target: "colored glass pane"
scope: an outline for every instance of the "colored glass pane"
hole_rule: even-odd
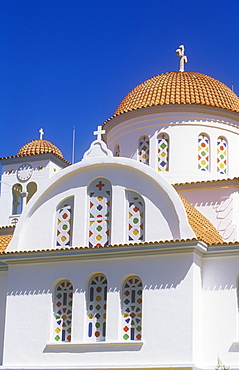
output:
[[[127,192],[128,208],[128,226],[127,230],[128,238],[129,241],[143,241],[144,239],[144,229],[145,211],[144,202],[141,196],[134,192],[130,191]]]
[[[89,233],[88,238],[89,242],[89,246],[95,246],[109,245],[110,241],[111,211],[111,185],[109,181],[103,178],[100,179],[98,178],[91,183],[88,190],[89,198]]]
[[[116,157],[120,157],[120,146],[117,144],[116,143],[114,150],[114,156]]]
[[[148,165],[149,163],[149,139],[147,135],[140,137],[139,142],[138,155],[139,153],[139,161],[143,163]]]
[[[70,204],[65,204],[61,206],[60,206],[58,210],[57,211],[57,229],[56,242],[57,246],[66,246],[70,245],[71,241],[71,229],[72,217],[71,212],[72,214],[72,208]]]
[[[167,134],[161,133],[163,134],[159,134],[157,138],[157,157],[158,163],[157,165],[158,171],[168,171],[169,169],[169,138]]]
[[[198,137],[198,170],[208,172],[209,170],[209,157],[210,156],[209,149],[209,140],[208,136],[204,134],[200,134]]]
[[[106,320],[107,298],[107,280],[104,274],[98,273],[92,277],[89,283],[88,292],[88,302],[87,306],[88,320],[88,337],[92,339],[92,341],[104,341],[106,336]]]
[[[217,172],[219,172],[219,174],[226,174],[227,172],[227,142],[225,138],[221,137],[220,136],[217,140]]]
[[[72,284],[67,280],[61,280],[57,285],[55,289],[54,312],[54,341],[71,342],[71,334],[72,312],[73,290]]]
[[[132,276],[127,278],[123,285],[122,290],[122,314],[123,318],[122,331],[122,336],[124,340],[142,340],[142,283],[141,279],[137,276]]]

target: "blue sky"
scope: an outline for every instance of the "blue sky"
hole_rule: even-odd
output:
[[[131,89],[148,78],[164,72],[178,70],[179,61],[174,50],[183,43],[188,60],[186,70],[204,73],[222,81],[230,87],[234,83],[234,91],[239,95],[239,1],[187,0],[16,0],[0,0],[0,113],[1,135],[0,157],[14,155],[24,144],[39,137],[38,131],[42,126],[45,132],[44,138],[59,147],[67,160],[71,160],[71,148],[72,126],[76,126],[76,160],[80,160],[94,138],[93,131],[108,118],[112,115],[120,102]]]

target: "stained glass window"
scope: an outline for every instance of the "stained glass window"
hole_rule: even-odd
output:
[[[141,196],[138,194],[132,191],[128,191],[127,193],[128,207],[128,240],[131,241],[143,241],[144,239],[144,231],[145,209],[144,202]]]
[[[210,154],[209,151],[210,147],[209,138],[208,136],[204,134],[200,134],[198,137],[198,170],[208,172],[209,170],[209,158]]]
[[[57,224],[56,229],[56,242],[57,246],[67,246],[71,245],[72,223],[73,200],[73,199],[74,198],[70,198],[63,202],[61,203],[57,210],[56,215],[56,220]]]
[[[217,172],[219,172],[221,174],[226,174],[227,172],[227,142],[225,138],[223,137],[219,137],[217,140]]]
[[[111,212],[111,185],[109,181],[104,178],[98,178],[91,183],[88,190],[89,198],[89,246],[98,246],[109,245],[110,241]]]
[[[163,133],[162,133],[158,135],[157,140],[158,141],[157,146],[158,153],[157,155],[158,161],[157,168],[158,166],[158,171],[168,171],[169,169],[169,138],[167,134]]]
[[[106,321],[107,299],[107,279],[102,273],[98,273],[92,277],[89,283],[88,294],[88,304],[87,308],[88,318],[88,337],[95,341],[104,341],[106,336]]]
[[[54,340],[58,342],[60,341],[65,342],[71,342],[71,335],[72,313],[73,291],[73,287],[70,281],[66,280],[61,280],[57,285],[55,289],[54,306],[54,317],[55,321],[54,326]]]
[[[149,137],[146,135],[142,136],[141,136],[139,140],[139,146],[138,150],[139,156],[139,161],[143,163],[148,165],[149,163]]]
[[[120,146],[117,144],[116,143],[114,150],[114,156],[116,157],[120,157]]]
[[[141,279],[137,276],[132,276],[127,278],[124,283],[122,289],[122,304],[123,326],[122,335],[124,340],[141,340],[142,336],[142,283]]]

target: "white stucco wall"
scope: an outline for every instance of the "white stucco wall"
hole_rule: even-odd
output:
[[[0,264],[0,366],[2,365],[3,351],[4,345],[4,341],[5,321],[6,303],[7,291],[7,280],[8,276],[7,271],[7,265],[5,266],[2,264]]]
[[[109,121],[105,126],[107,143],[112,152],[117,143],[120,147],[120,155],[138,160],[138,156],[137,151],[139,138],[144,135],[148,135],[150,140],[150,158],[149,162],[150,166],[157,170],[157,135],[160,133],[167,133],[169,137],[169,171],[164,173],[171,183],[189,181],[194,181],[238,176],[238,168],[237,159],[239,155],[238,139],[239,137],[239,115],[223,109],[218,109],[210,107],[194,106],[178,106],[173,105],[169,106],[146,108],[141,110],[120,115]],[[201,133],[208,134],[210,142],[210,168],[209,172],[198,171],[198,137]],[[220,175],[217,171],[217,138],[220,136],[226,137],[228,144],[228,169],[226,175]]]
[[[219,232],[225,242],[236,242],[239,238],[239,230],[238,226],[239,214],[239,197],[238,186],[236,186],[236,181],[232,182],[228,181],[228,183],[221,184],[220,183],[195,184],[176,187],[180,194],[185,198],[206,217],[208,218]]]
[[[198,315],[198,300],[200,296],[196,295],[195,285],[201,285],[192,253],[161,255],[157,254],[137,256],[137,253],[132,256],[104,258],[104,256],[81,260],[76,257],[70,260],[62,258],[43,263],[34,262],[10,265],[7,301],[6,331],[4,353],[4,366],[76,366],[80,368],[87,367],[120,367],[137,366],[141,367],[154,366],[165,364],[175,366],[179,364],[191,365],[195,361],[194,357],[198,351],[194,337],[199,334]],[[122,281],[129,274],[137,274],[143,281],[143,342],[133,344],[123,342],[121,332],[120,289]],[[95,272],[101,272],[105,274],[108,280],[107,327],[106,343],[90,344],[87,338],[86,296],[87,282],[89,275]],[[65,278],[71,281],[74,287],[72,344],[67,345],[53,344],[52,321],[52,289],[55,281],[60,278]]]

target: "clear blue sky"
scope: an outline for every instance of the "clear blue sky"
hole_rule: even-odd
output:
[[[1,135],[0,157],[15,155],[21,146],[32,140],[39,138],[38,130],[43,126],[45,133],[44,138],[50,141],[61,149],[66,159],[71,160],[71,148],[72,126],[76,125],[76,161],[80,159],[94,137],[92,133],[96,128],[112,115],[117,106],[126,94],[136,85],[153,76],[164,72],[178,70],[179,61],[174,50],[181,44],[185,45],[188,62],[186,70],[204,73],[218,79],[231,87],[233,81],[235,93],[239,94],[239,0],[233,0],[171,0],[8,0],[0,0],[0,113]]]

